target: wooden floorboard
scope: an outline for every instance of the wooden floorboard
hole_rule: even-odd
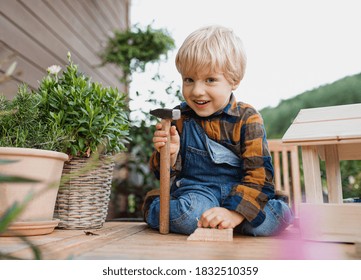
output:
[[[203,259],[224,260],[241,259],[256,260],[311,259],[338,260],[361,259],[359,255],[355,254],[355,244],[305,241],[301,239],[298,229],[291,226],[283,235],[275,237],[248,237],[235,234],[232,242],[217,242],[187,241],[187,235],[173,234],[163,235],[154,230],[149,229],[144,223],[134,222],[107,222],[101,230],[88,230],[96,235],[88,235],[82,230],[56,230],[48,235],[28,237],[41,250],[43,259],[73,259],[84,260],[99,259],[104,260],[109,259],[140,260],[145,259],[156,260],[160,259],[179,260]],[[28,246],[16,237],[0,237],[0,252],[9,253],[13,256],[30,260],[33,256]]]

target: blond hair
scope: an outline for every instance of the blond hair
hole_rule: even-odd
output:
[[[185,75],[203,71],[207,68],[212,72],[221,71],[227,80],[233,84],[239,84],[244,75],[246,66],[246,56],[241,39],[230,29],[222,26],[213,25],[201,28],[191,33],[184,41],[177,54],[175,62],[178,72]]]

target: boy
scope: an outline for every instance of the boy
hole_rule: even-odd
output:
[[[292,213],[287,204],[281,199],[276,199],[273,182],[273,170],[262,119],[258,112],[250,105],[236,101],[232,92],[237,88],[243,77],[246,65],[246,58],[241,41],[231,30],[221,26],[208,26],[195,31],[187,37],[176,56],[176,66],[183,79],[182,93],[185,100],[179,107],[183,116],[170,129],[171,174],[174,178],[171,188],[170,215],[170,232],[190,234],[198,227],[209,227],[222,229],[231,228],[242,234],[258,236],[267,236],[279,233],[293,221]],[[159,228],[159,197],[153,192],[149,192],[144,204],[145,219],[149,226],[155,229]],[[167,132],[161,131],[161,124],[157,124],[153,139],[155,150],[150,161],[151,168],[159,177],[159,149],[165,145]]]

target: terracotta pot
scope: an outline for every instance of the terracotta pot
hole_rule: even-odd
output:
[[[57,152],[37,149],[15,148],[0,147],[0,158],[3,159],[17,160],[17,162],[3,165],[0,165],[0,172],[7,175],[13,175],[33,179],[40,181],[39,183],[2,183],[0,186],[0,216],[16,201],[20,202],[24,201],[24,197],[32,192],[35,194],[31,199],[25,210],[10,227],[15,231],[21,227],[20,234],[24,233],[24,225],[32,224],[32,228],[36,230],[33,233],[39,234],[38,227],[46,228],[47,223],[53,229],[54,222],[53,217],[56,198],[59,187],[61,177],[64,163],[68,158],[66,154]],[[33,235],[26,233],[23,235]]]

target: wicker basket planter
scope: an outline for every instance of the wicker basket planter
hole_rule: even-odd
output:
[[[58,228],[67,229],[92,229],[101,228],[106,218],[108,210],[108,204],[110,199],[111,187],[114,165],[114,161],[113,157],[108,156],[99,158],[101,159],[93,165],[89,167],[89,162],[93,159],[85,158],[74,158],[70,161],[65,163],[63,171],[63,178],[66,177],[58,192],[55,208],[55,213],[54,217],[60,220]],[[87,169],[91,169],[88,171],[83,171]]]

